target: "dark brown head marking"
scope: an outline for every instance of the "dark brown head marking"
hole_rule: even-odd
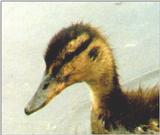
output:
[[[79,23],[77,24],[71,25],[70,27],[66,28],[64,28],[55,35],[50,42],[47,49],[44,58],[45,56],[45,61],[48,68],[52,63],[53,61],[64,47],[68,44],[68,42],[72,40],[77,38],[77,37],[83,33],[87,33],[91,39],[97,35],[97,32],[92,29],[90,25],[81,23]]]
[[[88,56],[92,59],[90,60],[95,60],[98,55],[99,51],[99,47],[95,47],[93,48],[89,51]]]
[[[52,76],[56,76],[56,75],[64,64],[65,64],[72,60],[75,56],[79,55],[82,51],[86,49],[91,42],[92,40],[92,38],[91,38],[87,40],[83,43],[82,44],[81,46],[76,49],[77,50],[71,53],[67,53],[65,56],[64,60],[60,62],[60,64],[55,67],[52,72]]]
[[[57,59],[62,52],[63,49],[67,46],[70,41],[77,39],[77,37],[78,37],[84,33],[85,33],[90,37],[80,45],[79,46],[74,52],[69,53],[65,54],[64,58],[63,58],[58,66],[54,67],[54,72],[53,74],[55,75],[63,65],[71,60],[72,60],[72,58],[82,52],[83,50],[87,48],[87,46],[91,43],[93,38],[95,37],[99,37],[99,34],[96,29],[92,28],[89,24],[78,23],[78,24],[71,25],[71,26],[67,28],[63,28],[61,31],[56,34],[50,42],[46,51],[44,58],[46,63],[46,72],[55,60],[56,64],[58,60],[59,59]]]

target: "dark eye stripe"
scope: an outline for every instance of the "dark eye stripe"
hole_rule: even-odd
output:
[[[75,51],[71,53],[66,54],[64,59],[62,60],[60,64],[55,67],[52,72],[52,75],[55,76],[56,76],[56,75],[62,67],[63,65],[69,62],[75,57],[85,50],[89,45],[92,41],[92,40],[91,36],[90,38],[81,44],[80,47],[77,48],[76,51]]]

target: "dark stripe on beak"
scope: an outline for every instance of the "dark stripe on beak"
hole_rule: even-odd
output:
[[[90,38],[81,44],[80,47],[77,48],[76,51],[75,51],[71,53],[66,54],[64,60],[63,58],[63,62],[62,60],[61,63],[54,68],[52,72],[52,75],[55,76],[56,76],[56,75],[59,71],[63,65],[69,62],[75,57],[85,50],[89,45],[92,41],[92,40],[91,36]]]

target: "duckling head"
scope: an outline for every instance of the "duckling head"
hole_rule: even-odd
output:
[[[52,99],[61,92],[67,87],[75,83],[82,82],[86,82],[91,85],[95,85],[101,83],[106,84],[113,80],[112,79],[113,65],[114,65],[111,50],[108,46],[107,42],[101,33],[95,28],[88,24],[78,23],[79,24],[74,24],[66,28],[64,28],[53,37],[50,42],[44,56],[46,67],[43,79],[37,91],[26,107],[24,112],[28,115],[38,110],[43,107]],[[108,79],[103,80],[105,75]]]

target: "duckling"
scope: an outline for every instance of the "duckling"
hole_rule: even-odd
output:
[[[159,130],[158,126],[159,112],[159,93],[160,87],[156,86],[149,90],[142,90],[141,88],[135,92],[136,91],[129,91],[123,90],[119,82],[116,66],[112,51],[106,39],[103,35],[98,29],[94,27],[89,24],[85,24],[81,22],[82,23],[72,24],[71,26],[64,28],[55,35],[51,40],[46,51],[44,56],[46,67],[43,79],[37,91],[26,107],[24,112],[28,115],[42,108],[49,103],[49,101],[62,92],[67,87],[73,84],[80,82],[86,82],[90,86],[90,90],[92,102],[91,117],[91,129],[93,134],[104,134],[110,133],[113,129],[117,129],[122,127],[126,128],[129,132],[136,133],[137,129],[143,130],[143,127],[140,125],[147,125],[147,128],[158,132]],[[150,120],[154,119],[156,120],[152,126],[149,126]]]

